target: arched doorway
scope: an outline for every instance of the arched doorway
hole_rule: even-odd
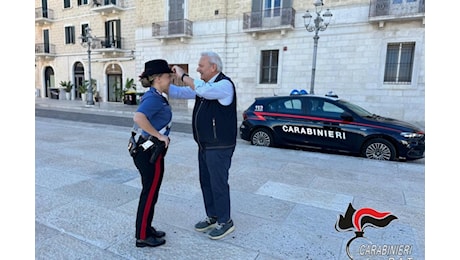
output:
[[[56,88],[55,83],[54,71],[52,67],[48,66],[44,68],[44,73],[45,97],[50,97],[54,99],[59,99],[59,90],[60,89]]]
[[[123,93],[122,91],[123,87],[122,74],[121,67],[117,64],[111,63],[113,64],[109,65],[106,69],[107,81],[107,101],[110,102],[122,102],[123,100]]]
[[[78,91],[79,87],[83,85],[84,81],[84,68],[82,63],[80,62],[76,62],[74,65],[73,69],[74,73],[74,83],[76,91],[76,93],[75,97],[77,98],[81,98],[81,93]]]

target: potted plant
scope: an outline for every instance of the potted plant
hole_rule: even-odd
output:
[[[77,90],[78,90],[78,91],[81,95],[82,101],[86,102],[87,100],[86,95],[87,89],[88,91],[88,87],[87,85],[89,84],[83,84],[79,86]]]
[[[124,104],[128,104],[133,105],[137,104],[136,93],[136,85],[133,78],[127,78],[125,82],[124,89],[123,94],[124,92]]]
[[[88,80],[84,80],[82,85],[79,87],[79,91],[82,95],[82,99],[83,101],[87,101],[86,95],[89,89],[89,82]],[[92,79],[92,91],[93,97],[94,99],[97,90],[96,88],[97,84],[95,79]]]
[[[121,84],[120,85],[118,80],[112,84],[112,90],[115,96],[115,101],[117,101],[118,102],[123,100],[123,92]]]
[[[129,92],[131,93],[135,93],[136,91],[136,84],[134,83],[134,79],[132,78],[127,78],[125,84],[125,93]]]
[[[70,91],[71,92],[73,87],[73,83],[70,82],[72,81],[62,81],[61,80],[60,85],[64,90],[66,94],[66,99],[69,100],[71,99],[71,95]]]

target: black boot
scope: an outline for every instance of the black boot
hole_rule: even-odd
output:
[[[161,238],[165,236],[166,234],[165,232],[161,231],[158,230],[158,231],[153,227],[151,227],[151,231],[153,236],[157,238]]]
[[[165,244],[166,241],[164,239],[160,238],[156,238],[152,236],[145,239],[146,240],[138,239],[136,241],[136,247],[156,247]]]

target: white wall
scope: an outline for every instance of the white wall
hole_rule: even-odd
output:
[[[333,18],[327,30],[319,33],[320,38],[318,46],[315,83],[315,93],[321,95],[331,90],[343,98],[358,104],[374,113],[405,120],[424,125],[425,101],[425,29],[422,21],[386,22],[383,28],[368,22],[369,5],[359,6],[343,7],[332,10]],[[182,42],[178,40],[165,40],[163,43],[159,40],[151,38],[151,27],[138,28],[136,32],[136,71],[142,72],[145,60],[165,58],[169,63],[189,64],[190,75],[197,78],[196,68],[201,52],[211,50],[220,54],[224,63],[224,73],[233,79],[237,87],[238,108],[241,112],[248,107],[257,96],[283,95],[289,94],[292,89],[305,89],[309,92],[312,63],[314,33],[305,30],[301,11],[297,11],[295,29],[282,35],[278,32],[260,34],[255,38],[242,31],[242,17],[236,20],[227,21],[223,20],[193,22],[193,37]],[[413,81],[411,85],[383,85],[383,77],[387,42],[416,42],[416,51],[413,72]],[[260,51],[274,49],[280,50],[278,84],[258,84],[259,74]],[[283,46],[288,49],[283,52]]]

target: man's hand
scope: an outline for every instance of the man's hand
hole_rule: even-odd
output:
[[[185,73],[184,69],[176,65],[174,65],[171,69],[175,74],[178,79],[180,79],[186,84],[193,90],[195,90],[194,80],[189,75]],[[182,77],[185,75],[187,77]]]
[[[179,66],[178,65],[174,65],[172,68],[172,70],[176,75],[179,78],[179,80],[184,73],[184,70]]]

